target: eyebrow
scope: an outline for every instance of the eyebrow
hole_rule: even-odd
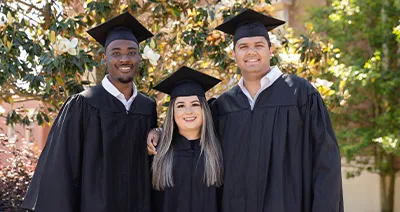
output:
[[[128,50],[137,50],[137,48],[135,47],[128,47]],[[121,48],[112,48],[111,51],[121,50]]]
[[[196,103],[194,102],[198,103],[200,101],[198,100],[194,100],[190,103]],[[178,104],[184,103],[186,102],[180,101],[175,103]]]
[[[261,41],[256,41],[255,44],[265,44],[265,42]],[[238,45],[240,46],[247,45],[249,44],[247,43],[239,43]]]

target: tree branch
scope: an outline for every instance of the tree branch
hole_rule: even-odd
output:
[[[13,9],[19,14],[27,18],[31,21],[37,23],[39,26],[40,24],[40,23],[32,18],[30,17],[26,14],[20,11],[19,10],[18,8],[16,9],[10,6],[9,7]]]
[[[14,0],[14,1],[24,5],[35,9],[41,13],[43,14],[45,12],[43,10],[32,4],[29,4],[23,1],[19,0]]]

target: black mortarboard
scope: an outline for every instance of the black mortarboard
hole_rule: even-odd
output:
[[[267,15],[265,15],[250,9],[246,9],[246,10],[242,12],[234,17],[226,21],[217,27],[216,29],[232,35],[234,36],[234,45],[240,39],[246,37],[262,36],[266,38],[269,43],[270,41],[268,31],[269,31],[285,23],[285,21],[279,20]]]
[[[128,12],[126,12],[113,18],[87,31],[90,35],[102,45],[106,48],[108,44],[115,40],[131,40],[137,43],[137,44],[144,40],[153,36],[153,34],[146,29],[139,21]]]
[[[198,96],[205,97],[205,92],[206,92],[220,82],[220,80],[208,75],[197,71],[186,66],[183,66],[178,70],[165,79],[154,87],[154,89],[170,95],[172,100],[173,99],[180,96],[190,96],[194,95]]]

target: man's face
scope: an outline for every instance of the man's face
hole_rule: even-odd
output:
[[[238,66],[243,74],[260,74],[265,72],[270,69],[270,51],[267,40],[262,36],[256,36],[254,37],[247,37],[239,39],[236,43],[234,49],[233,54],[236,60]]]
[[[107,46],[105,54],[105,63],[106,63],[110,81],[115,84],[121,83],[124,84],[131,83],[136,75],[140,62],[140,56],[139,51],[138,44],[133,41],[127,40],[114,40]]]

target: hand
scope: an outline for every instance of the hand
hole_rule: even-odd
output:
[[[149,155],[153,155],[157,154],[156,147],[158,143],[160,136],[160,134],[156,127],[150,131],[147,138],[147,147],[148,153]]]

